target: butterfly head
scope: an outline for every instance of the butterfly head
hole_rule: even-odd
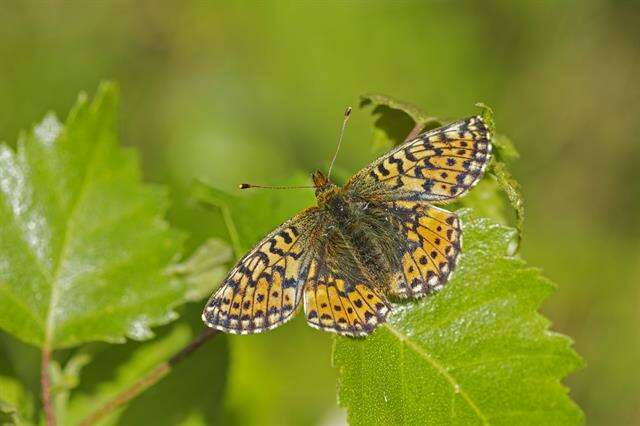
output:
[[[312,178],[315,188],[316,197],[320,200],[326,198],[326,194],[337,187],[327,179],[327,178],[321,171],[317,170],[312,174]]]

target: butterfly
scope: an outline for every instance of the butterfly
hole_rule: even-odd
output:
[[[385,321],[392,308],[388,297],[417,298],[439,290],[446,284],[455,268],[462,247],[462,226],[456,214],[435,206],[462,197],[481,179],[490,159],[492,146],[489,128],[481,116],[472,116],[426,132],[394,148],[358,172],[342,187],[338,187],[318,170],[312,176],[318,205],[306,209],[278,227],[239,260],[206,304],[202,317],[207,326],[232,334],[251,334],[273,329],[290,320],[303,305],[308,324],[315,328],[347,336],[366,336]]]

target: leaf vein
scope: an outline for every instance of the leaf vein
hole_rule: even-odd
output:
[[[54,327],[55,306],[57,305],[59,297],[59,286],[57,283],[60,277],[60,273],[69,249],[72,232],[71,228],[82,199],[86,196],[87,189],[89,186],[89,178],[95,166],[99,146],[102,141],[98,140],[92,147],[89,162],[83,175],[78,192],[74,198],[70,207],[67,219],[64,223],[64,232],[59,256],[57,260],[51,282],[51,290],[49,308],[47,316],[44,346],[47,347],[51,345],[51,341],[53,337]],[[63,139],[58,139],[58,143],[62,140]]]
[[[397,329],[386,322],[385,327],[399,339],[405,342],[406,345],[423,358],[441,375],[444,377],[451,386],[453,391],[461,395],[477,416],[481,420],[483,424],[488,424],[488,421],[486,417],[481,411],[476,403],[471,398],[452,375],[440,364],[427,353],[424,349],[404,335]]]

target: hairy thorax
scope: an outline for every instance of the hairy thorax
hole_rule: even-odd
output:
[[[392,225],[387,217],[382,216],[378,209],[363,201],[350,198],[348,194],[335,187],[325,192],[319,199],[319,207],[326,212],[326,222],[327,237],[333,241],[332,247],[338,252],[336,256],[331,256],[343,263],[352,263],[352,267],[342,269],[353,270],[356,280],[363,280],[375,286],[384,286],[390,278],[394,260],[388,255],[394,251],[388,249],[388,240],[392,232]]]

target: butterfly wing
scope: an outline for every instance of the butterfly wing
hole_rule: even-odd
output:
[[[266,237],[239,261],[206,304],[202,317],[207,326],[226,332],[237,334],[246,334],[257,333],[277,327],[292,318],[299,306],[318,234],[322,225],[321,214],[317,208],[306,210],[283,224]]]
[[[329,269],[324,259],[319,258],[312,261],[304,293],[304,308],[308,324],[313,327],[322,330],[348,336],[364,336],[372,332],[379,324],[384,322],[391,308],[380,290],[361,279],[354,279],[347,274],[342,274],[338,271]]]
[[[376,278],[376,271],[365,266],[366,260],[357,255],[353,235],[345,235],[345,229],[337,223],[332,215],[328,215],[325,220],[325,226],[322,239],[311,262],[305,285],[304,298],[304,308],[309,326],[323,330],[349,336],[363,336],[369,334],[379,324],[385,321],[387,315],[390,310],[390,306],[383,295],[380,280]]]
[[[356,259],[348,260],[353,250],[345,250],[337,240],[329,234],[321,210],[315,208],[307,210],[279,227],[239,261],[205,307],[202,318],[208,326],[231,333],[248,334],[274,328],[290,319],[296,311],[304,294],[304,306],[308,323],[313,327],[350,336],[364,336],[385,320],[390,308],[381,290],[381,283],[369,276]],[[387,288],[390,293],[401,297],[420,296],[440,287],[449,279],[461,247],[461,232],[459,220],[455,214],[431,206],[426,202],[444,202],[461,196],[479,181],[489,161],[491,150],[491,136],[483,119],[477,115],[425,133],[389,152],[355,175],[342,190],[350,197],[365,204],[362,208],[387,214],[395,235],[378,235],[379,240],[391,242],[394,252],[394,278]]]
[[[386,291],[399,297],[419,297],[441,288],[448,280],[455,267],[462,243],[461,224],[456,214],[429,205],[434,202],[446,202],[463,195],[480,180],[490,160],[491,148],[491,135],[486,124],[480,116],[473,116],[427,132],[399,146],[378,159],[356,174],[344,188],[347,193],[366,204],[371,212],[383,212],[393,225],[393,231],[378,233],[377,238],[391,241],[395,256],[392,267],[393,276]]]
[[[454,269],[461,250],[462,237],[460,221],[456,214],[429,205],[423,202],[407,201],[394,201],[381,204],[388,211],[399,236],[396,240],[398,265],[396,265],[394,277],[388,289],[389,293],[403,298],[410,297],[419,297],[441,288],[448,280]]]
[[[357,194],[375,194],[379,197],[397,200],[418,200],[434,202],[445,202],[463,195],[480,180],[489,161],[491,152],[491,135],[486,124],[480,116],[473,116],[427,132],[397,147],[375,161],[352,177],[344,188]]]

